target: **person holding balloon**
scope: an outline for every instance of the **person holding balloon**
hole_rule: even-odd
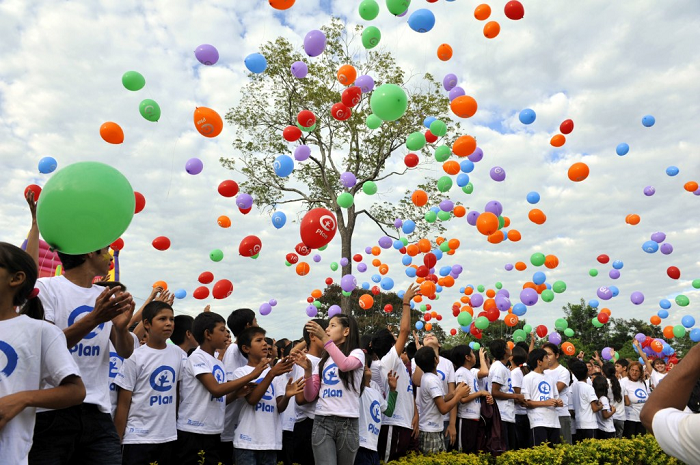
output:
[[[656,388],[660,382],[667,375],[667,368],[666,363],[663,358],[659,357],[651,361],[648,359],[639,342],[635,337],[632,342],[644,363],[646,369],[649,374],[650,386],[652,390]]]

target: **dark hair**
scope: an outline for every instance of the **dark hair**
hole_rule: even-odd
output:
[[[436,360],[437,356],[433,348],[431,347],[423,347],[417,351],[414,358],[417,366],[425,373],[431,373],[435,371],[437,362]]]
[[[236,338],[242,333],[244,329],[252,324],[256,317],[255,312],[248,308],[243,308],[232,311],[227,320],[227,325],[228,327]]]
[[[163,310],[169,310],[172,312],[174,312],[172,307],[168,303],[160,301],[150,301],[144,308],[142,312],[142,320],[145,324],[146,320],[152,323],[153,318],[154,318]]]
[[[603,374],[608,380],[613,399],[617,402],[622,402],[622,392],[621,387],[618,380],[616,376],[616,372],[614,364],[608,362],[603,365],[602,370]]]
[[[205,331],[213,332],[218,323],[225,323],[225,321],[221,315],[213,312],[202,312],[194,319],[192,327],[192,332],[195,339],[201,345],[205,340]]]
[[[372,334],[365,334],[360,337],[360,347],[365,354],[371,354],[373,353],[371,345]]]
[[[609,387],[607,379],[605,376],[595,376],[592,380],[592,386],[595,391],[596,396],[599,398],[604,396],[607,397],[608,395],[608,389]]]
[[[308,332],[304,326],[303,333],[303,339],[306,343],[307,349],[309,349],[311,345],[310,336]],[[325,330],[328,326],[328,321],[326,320],[317,318],[317,319],[310,320],[320,325],[322,327],[321,328]]]
[[[25,280],[23,285],[17,289],[12,302],[13,306],[21,307],[20,313],[28,316],[34,319],[44,320],[44,310],[40,299],[36,297],[29,299],[30,294],[33,292],[38,275],[38,270],[36,264],[31,256],[20,248],[5,242],[0,242],[0,267],[4,268],[10,273],[24,272],[25,276]]]
[[[395,345],[396,341],[394,335],[386,328],[382,328],[377,331],[371,336],[371,344],[372,350],[379,358],[383,358],[391,349]]]
[[[570,363],[569,369],[577,380],[584,381],[587,377],[588,373],[588,369],[585,363],[577,359]]]
[[[507,344],[505,340],[501,339],[494,339],[489,345],[489,350],[492,356],[496,360],[501,360],[505,357]]]
[[[344,342],[337,346],[346,357],[354,350],[360,347],[359,338],[359,331],[357,323],[354,317],[340,313],[329,320],[337,319],[344,328],[349,328],[349,333]],[[353,371],[342,371],[338,369],[338,375],[344,384],[345,388],[354,390],[361,395],[363,390],[363,383],[360,383],[359,389],[355,389]],[[323,368],[329,357],[328,351],[324,353],[319,363],[319,374],[323,380]]]
[[[405,351],[407,356],[411,361],[415,356],[415,352],[416,354],[417,349],[415,341],[412,341],[405,345]]]
[[[365,366],[366,368],[370,368],[372,364],[372,355],[368,353],[365,353]]]
[[[173,332],[170,338],[173,343],[177,345],[184,343],[186,336],[187,331],[192,332],[192,329],[194,318],[188,315],[179,315],[174,317],[174,327]]]
[[[520,341],[515,344],[515,347],[519,347],[523,349],[527,353],[529,353],[529,344],[524,341]]]
[[[266,332],[263,328],[257,327],[247,327],[237,338],[237,343],[240,353],[247,359],[249,354],[243,351],[243,346],[251,347],[252,341],[254,337],[260,334],[264,336]]]
[[[59,251],[56,252],[61,262],[63,269],[67,271],[78,267],[85,263],[87,259],[87,254],[73,255],[66,254]]]
[[[286,337],[274,343],[278,350],[278,357],[281,359],[287,357],[291,351],[293,347],[292,343]]]
[[[121,289],[122,293],[127,291],[127,287],[122,283],[118,281],[99,281],[94,283],[96,285],[104,287],[107,287],[111,289],[117,288],[117,287]]]
[[[547,354],[545,350],[541,348],[536,348],[531,351],[527,356],[527,362],[530,369],[534,370],[538,365],[538,361],[543,361]]]
[[[629,362],[628,360],[624,358],[620,358],[620,359],[615,361],[615,364],[618,364],[624,367],[624,368],[628,368],[629,364]]]
[[[558,346],[552,343],[548,342],[542,346],[542,350],[547,348],[551,350],[555,357],[559,356],[560,352],[560,350]]]
[[[466,357],[472,355],[473,351],[467,344],[463,344],[457,346],[452,349],[451,354],[450,360],[453,364],[456,370],[457,369],[464,366]]]
[[[536,368],[537,364],[531,366],[528,356],[528,351],[519,346],[513,347],[512,356],[512,361],[515,366],[520,367],[521,371],[523,375],[527,375],[532,369]],[[534,349],[537,350],[544,350],[542,349]]]

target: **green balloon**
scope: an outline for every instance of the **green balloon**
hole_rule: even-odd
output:
[[[504,227],[505,223],[505,221],[503,217],[501,216],[499,216],[497,217],[498,221],[498,230],[502,229]]]
[[[474,351],[478,351],[481,347],[481,346],[478,342],[474,341],[472,345]]]
[[[438,180],[437,185],[437,187],[440,192],[445,192],[449,191],[452,187],[453,185],[453,181],[451,177],[447,176],[443,176]]]
[[[555,282],[552,286],[552,290],[556,293],[563,293],[566,289],[566,283],[560,280]]]
[[[311,126],[309,127],[305,127],[301,125],[297,122],[296,124],[297,126],[301,131],[309,133],[314,131],[316,128],[317,127],[317,123],[315,123]]]
[[[477,291],[481,293],[482,292],[484,292],[485,288],[485,286],[483,285],[478,285],[477,287]]]
[[[555,322],[555,329],[559,331],[565,331],[568,327],[568,323],[566,319],[562,318],[558,318]]]
[[[541,253],[538,252],[531,255],[530,260],[533,266],[541,266],[544,264],[545,260],[545,255]]]
[[[372,181],[366,181],[363,185],[362,189],[365,194],[370,195],[374,195],[377,191],[377,184]]]
[[[469,326],[471,323],[473,318],[471,314],[470,313],[466,311],[461,311],[463,312],[460,312],[457,318],[458,324],[461,326]]]
[[[441,244],[440,243],[439,249],[443,252],[448,252],[450,249],[449,245],[447,241],[446,241]],[[439,214],[438,212],[438,217],[440,217],[440,213],[444,213],[445,212],[440,212]]]
[[[341,291],[343,296],[350,296],[352,293],[353,292]]]
[[[145,78],[139,73],[135,71],[127,71],[122,77],[122,83],[124,87],[128,90],[133,91],[137,91],[141,89],[145,86]]]
[[[698,289],[700,289],[700,279],[696,279],[692,281],[692,284],[693,288]]]
[[[408,244],[408,239],[406,237],[402,237],[399,240],[404,244],[402,245],[407,246]]]
[[[589,275],[592,277],[594,277],[598,275],[598,270],[594,268],[591,268],[589,271]]]
[[[139,111],[142,116],[147,120],[153,122],[157,122],[160,118],[161,114],[161,110],[157,102],[151,99],[145,99],[140,103],[139,107]]]
[[[575,333],[575,331],[571,328],[566,328],[564,331],[565,336],[569,337],[573,337]]]
[[[488,318],[484,316],[479,316],[475,321],[474,325],[475,325],[477,329],[484,330],[488,328],[490,324]]]
[[[471,194],[473,192],[474,188],[473,184],[470,181],[467,185],[462,188],[463,192],[467,194]]]
[[[408,105],[406,92],[400,86],[393,84],[384,84],[373,90],[370,100],[370,105],[372,112],[384,121],[394,121],[402,117],[406,111]]]
[[[435,160],[439,162],[443,162],[447,160],[451,155],[451,150],[448,146],[444,145],[441,145],[435,149],[435,153],[434,154]]]
[[[421,304],[419,307],[419,310],[422,312],[426,312],[427,310],[427,306],[425,304]]]
[[[433,223],[435,222],[437,218],[437,214],[434,211],[430,210],[428,211],[427,211],[424,218],[429,223]]]
[[[447,132],[447,125],[443,122],[439,120],[435,120],[430,124],[429,128],[430,132],[435,136],[440,137],[445,136]]]
[[[287,267],[291,266],[291,262],[290,264],[289,262],[285,260],[285,264]]]
[[[360,4],[359,9],[359,13],[361,17],[365,20],[370,21],[374,19],[378,16],[379,12],[379,7],[378,3],[374,0],[363,0]]]
[[[210,252],[209,256],[212,261],[217,262],[221,261],[224,257],[224,256],[223,252],[219,249],[215,249]]]
[[[126,177],[113,167],[99,162],[78,162],[61,169],[51,176],[43,189],[37,205],[37,221],[39,230],[44,239],[51,247],[65,254],[79,255],[94,252],[109,245],[117,239],[126,231],[133,217],[135,209],[134,191]]]
[[[256,254],[251,256],[250,258],[255,260],[255,259],[259,258],[259,252]]]
[[[616,361],[619,360],[620,355],[618,354],[620,353],[616,352],[614,353],[614,357]]]
[[[600,322],[597,317],[595,317],[591,320],[594,327],[599,328],[603,326],[603,323]]]
[[[330,267],[332,271],[336,271],[337,270],[339,266],[337,262],[331,262],[330,265]]]
[[[525,324],[523,328],[523,331],[528,334],[530,334],[532,331],[532,326],[528,324]]]
[[[353,205],[354,201],[354,198],[352,194],[348,192],[342,192],[337,198],[337,204],[342,208],[348,208]]]
[[[678,295],[675,299],[675,301],[679,306],[683,307],[688,306],[690,302],[688,297],[684,295],[680,294],[682,295]],[[44,195],[42,191],[42,196]]]
[[[513,341],[517,343],[518,342],[522,342],[526,341],[527,337],[527,332],[523,329],[518,329],[513,332]]]
[[[368,128],[373,130],[378,128],[381,126],[382,122],[381,118],[373,114],[370,114],[366,119],[365,123]]]
[[[409,6],[411,2],[410,0],[386,0],[386,6],[390,13],[397,16],[407,11]]]
[[[676,338],[681,338],[686,336],[686,330],[684,326],[682,325],[677,325],[673,327],[673,333]]]
[[[437,214],[438,219],[442,221],[448,221],[451,217],[451,213],[449,212],[443,211],[439,211]],[[448,245],[447,248],[442,251],[446,252],[450,250]],[[441,251],[442,249],[442,245],[444,245],[447,243],[443,243],[441,246]]]
[[[363,46],[367,49],[371,49],[377,46],[381,39],[381,32],[377,27],[373,26],[369,26],[363,30],[362,35],[362,40]]]
[[[323,251],[327,249],[328,245],[327,243],[326,245],[324,245],[318,248],[318,251]]]
[[[438,300],[440,299],[440,294],[436,294],[433,300],[437,301]]]
[[[554,292],[551,290],[547,289],[542,291],[541,296],[542,300],[545,302],[549,302],[553,301],[554,297]]]
[[[415,132],[410,134],[407,138],[406,142],[406,146],[409,150],[416,151],[422,149],[426,143],[425,135],[419,132]]]
[[[502,285],[503,286],[501,282],[496,282],[495,285],[496,289],[502,289]]]
[[[316,299],[313,303],[314,306],[318,309],[320,309],[321,305],[321,302],[317,300]]]

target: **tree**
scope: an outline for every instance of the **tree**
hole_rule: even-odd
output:
[[[221,158],[222,165],[243,174],[246,179],[241,185],[241,190],[252,195],[261,209],[270,211],[283,204],[300,203],[306,208],[324,207],[336,213],[342,256],[350,258],[352,251],[352,237],[360,215],[372,221],[388,236],[398,238],[397,230],[393,228],[393,218],[418,219],[424,215],[428,207],[418,208],[405,201],[398,205],[385,204],[380,207],[357,210],[354,204],[344,210],[336,202],[338,195],[346,191],[355,197],[366,184],[398,178],[406,173],[407,169],[387,169],[387,160],[401,150],[408,136],[420,128],[425,117],[431,115],[445,122],[449,130],[443,139],[447,144],[460,123],[453,124],[448,116],[449,101],[440,91],[440,86],[431,75],[425,74],[420,82],[409,83],[415,76],[407,77],[390,53],[381,50],[365,52],[357,46],[361,26],[348,34],[339,19],[333,19],[329,25],[322,28],[327,38],[326,51],[308,64],[309,72],[307,78],[299,79],[290,74],[291,65],[306,58],[286,39],[281,37],[262,46],[261,53],[266,57],[268,65],[264,73],[250,75],[250,81],[244,86],[240,103],[229,110],[225,119],[234,126],[236,135],[233,146],[241,154],[239,158]],[[330,108],[340,100],[342,87],[335,77],[338,67],[345,64],[352,64],[360,75],[373,75],[376,86],[387,83],[403,86],[408,95],[408,108],[403,117],[393,122],[384,122],[380,128],[373,131],[366,126],[365,120],[371,113],[368,95],[363,95],[360,102],[352,109],[352,117],[342,122],[331,117]],[[297,114],[306,108],[316,115],[316,128],[309,132],[302,132],[300,143],[316,147],[317,152],[304,163],[299,163],[288,178],[277,177],[273,168],[274,159],[281,154],[291,154],[291,148],[281,135],[285,127],[297,124]],[[429,231],[443,231],[441,224],[417,221],[416,236],[425,237]],[[346,189],[340,182],[340,175],[345,171],[355,173],[358,182],[352,187]],[[438,193],[435,182],[428,182],[424,187],[429,196]],[[352,262],[342,267],[343,275],[352,273]],[[344,295],[342,309],[350,311],[348,297]],[[426,145],[421,152],[428,158],[430,145]]]
[[[443,348],[448,349],[452,348],[458,345],[467,344],[471,342],[477,342],[488,350],[489,345],[493,340],[498,339],[512,340],[513,332],[518,329],[522,329],[527,323],[525,319],[521,319],[514,327],[508,327],[503,320],[500,319],[490,323],[488,329],[483,331],[481,339],[477,338],[471,334],[458,330],[457,334],[453,336],[448,336],[443,344]]]

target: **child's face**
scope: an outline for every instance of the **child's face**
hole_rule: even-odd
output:
[[[364,370],[364,384],[369,384],[370,381],[372,377],[372,374],[371,367],[365,365]]]
[[[437,337],[432,333],[426,333],[424,336],[423,341],[423,345],[435,348],[439,348],[439,343]]]
[[[168,309],[162,309],[151,321],[147,321],[144,325],[149,336],[154,339],[163,340],[168,339],[172,334],[174,326],[174,315],[172,310]]]
[[[657,372],[661,373],[665,373],[666,371],[666,365],[664,361],[660,359],[658,359],[653,363],[653,367]]]
[[[221,322],[218,322],[211,333],[209,333],[211,340],[212,347],[217,350],[221,350],[225,349],[228,336],[228,334],[225,323]]]
[[[268,350],[269,346],[265,340],[264,334],[256,334],[252,339],[248,352],[249,356],[260,359],[268,357]]]
[[[349,334],[349,328],[345,328],[340,322],[340,320],[336,318],[332,318],[326,330],[326,333],[335,344],[339,344],[345,341],[345,339]]]

